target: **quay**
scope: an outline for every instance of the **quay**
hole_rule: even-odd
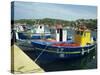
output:
[[[22,73],[38,73],[45,72],[43,69],[32,60],[30,60],[32,59],[28,57],[18,46],[14,45],[11,47],[11,73],[17,74]]]

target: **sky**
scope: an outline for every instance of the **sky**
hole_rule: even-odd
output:
[[[14,18],[15,20],[22,19],[37,19],[50,18],[57,19],[70,20],[85,19],[96,19],[97,17],[97,8],[96,6],[92,6],[78,5],[61,4],[46,3],[30,2],[23,2],[15,1],[14,4]]]

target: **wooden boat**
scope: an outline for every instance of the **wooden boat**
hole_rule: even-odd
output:
[[[91,36],[91,31],[87,29],[83,28],[80,28],[75,31],[74,40],[75,41],[71,42],[73,41],[69,42],[71,40],[67,40],[62,37],[67,37],[62,33],[65,32],[61,29],[57,29],[56,38],[56,40],[53,39],[39,40],[32,41],[31,43],[33,46],[34,50],[36,53],[36,61],[39,60],[44,62],[49,61],[53,61],[58,59],[62,59],[71,58],[82,56],[86,54],[90,53],[90,51],[94,50],[96,47],[96,43],[94,43],[93,38]]]
[[[51,38],[51,36],[50,29],[47,29],[47,26],[45,26],[43,24],[39,25],[35,25],[29,29],[27,26],[25,30],[25,26],[24,29],[22,25],[21,27],[21,25],[17,27],[17,33],[16,31],[18,38],[19,39],[23,40],[28,39],[36,39],[47,38],[45,39]],[[18,32],[18,30],[19,30],[19,31]]]

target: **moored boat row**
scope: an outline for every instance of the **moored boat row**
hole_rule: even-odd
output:
[[[35,55],[36,59],[35,61],[39,60],[44,61],[50,61],[59,59],[63,59],[77,57],[85,55],[87,52],[87,54],[91,52],[90,51],[94,50],[96,47],[96,42],[94,41],[92,36],[91,35],[91,30],[90,30],[84,26],[80,26],[76,29],[75,30],[73,36],[74,37],[70,36],[70,38],[69,38],[67,29],[64,28],[60,25],[56,25],[55,30],[54,28],[54,32],[55,33],[51,34],[50,29],[49,27],[41,24],[42,25],[37,25],[33,27],[35,28],[28,29],[26,33],[25,31],[16,32],[17,34],[17,38],[18,40],[22,39],[20,40],[32,39],[31,44],[32,45],[34,50],[33,51],[35,52],[36,56]],[[23,31],[22,27],[21,28]]]

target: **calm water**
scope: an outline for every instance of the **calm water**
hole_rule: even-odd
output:
[[[73,70],[88,69],[93,69],[97,68],[97,49],[94,50],[89,54],[82,57],[72,59],[60,60],[54,61],[49,63],[45,63],[44,65],[44,63],[40,63],[39,59],[36,63],[46,71],[46,72],[51,71],[60,71],[69,70]],[[36,57],[34,56],[35,54],[32,50],[28,51],[27,50],[31,48],[31,45],[28,45],[28,43],[25,49],[24,47],[20,45],[18,46],[33,60],[35,60]],[[96,33],[94,31],[92,36],[96,37]],[[73,32],[69,31],[71,34],[67,34],[71,36],[73,35]],[[24,42],[23,46],[24,44],[25,44]]]

